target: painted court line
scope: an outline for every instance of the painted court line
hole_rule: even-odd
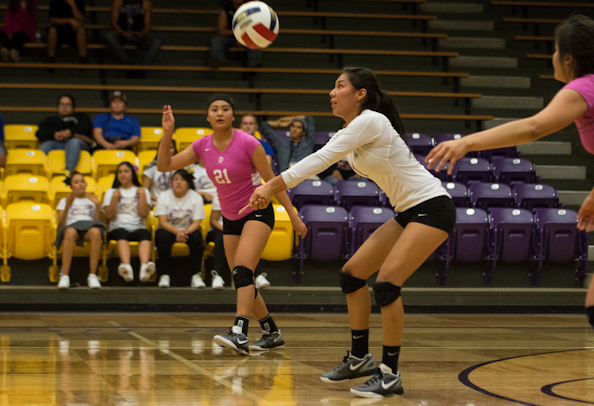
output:
[[[166,349],[159,348],[159,345],[152,341],[132,331],[127,333],[154,348],[159,350],[169,355],[173,358],[209,378],[220,383],[228,388],[233,389],[233,384],[224,379],[220,378],[203,368],[193,363],[177,354]],[[254,401],[259,405],[273,405],[269,402],[247,391],[242,388],[242,395]],[[109,323],[117,327],[121,327],[118,323],[111,321]]]

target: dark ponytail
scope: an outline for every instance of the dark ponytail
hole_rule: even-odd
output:
[[[578,78],[588,74],[594,74],[594,20],[584,15],[575,15],[570,17],[558,26],[555,31],[555,38],[560,60],[567,55],[571,55],[576,60],[574,71],[575,77]]]
[[[387,117],[393,127],[408,146],[408,142],[406,132],[400,116],[391,97],[385,92],[380,89],[379,81],[374,73],[370,69],[358,67],[345,67],[342,72],[347,75],[351,83],[356,90],[366,89],[367,94],[361,106],[362,110],[368,109],[382,114]]]

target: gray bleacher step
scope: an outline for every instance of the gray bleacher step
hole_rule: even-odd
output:
[[[519,118],[499,117],[494,117],[493,120],[485,121],[485,129],[489,129],[509,122],[517,120]]]
[[[536,165],[536,174],[544,179],[586,179],[586,173],[587,169],[585,166],[553,165]]]
[[[463,14],[480,14],[484,13],[484,4],[468,3],[463,3],[449,2],[445,3],[431,2],[427,2],[420,4],[419,8],[422,13],[440,13]]]
[[[571,155],[571,149],[572,145],[571,142],[543,141],[537,141],[526,144],[518,145],[517,150],[527,155]]]
[[[476,108],[484,108],[495,109],[499,108],[506,109],[542,109],[544,106],[544,99],[541,97],[506,96],[487,96],[483,95],[481,98],[473,99],[472,102],[472,106]]]
[[[509,69],[517,68],[519,59],[511,57],[501,57],[479,56],[459,56],[454,58],[449,58],[449,64],[451,67],[468,68],[511,68]]]
[[[559,201],[567,205],[581,206],[583,202],[590,193],[589,191],[578,191],[562,190],[558,190]]]
[[[527,89],[531,87],[531,81],[530,77],[508,76],[496,76],[477,75],[473,75],[461,79],[461,87],[477,87],[500,88],[520,88]]]
[[[429,26],[430,30],[448,31],[447,32],[460,30],[461,31],[494,31],[494,21],[477,21],[455,20],[441,20],[437,20],[429,21]]]
[[[439,40],[439,46],[445,48],[465,48],[488,49],[506,49],[506,40],[503,38],[495,38],[473,37],[456,37],[448,36],[448,38],[442,39]]]

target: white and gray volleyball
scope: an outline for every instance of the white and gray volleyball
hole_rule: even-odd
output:
[[[259,49],[268,47],[274,41],[278,34],[279,30],[279,22],[278,17],[274,10],[265,3],[260,1],[250,1],[240,6],[235,13],[232,22],[232,29],[235,37],[239,43],[251,49]]]

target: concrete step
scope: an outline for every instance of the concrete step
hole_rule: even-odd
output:
[[[473,75],[461,79],[461,87],[476,87],[499,88],[518,88],[527,89],[531,87],[531,81],[530,77],[508,76],[494,76]]]
[[[546,183],[546,179],[586,179],[586,172],[587,168],[584,166],[571,166],[549,165],[536,165],[536,174],[544,179],[543,183]]]
[[[486,96],[484,95],[480,98],[472,100],[472,106],[476,108],[482,108],[495,109],[499,108],[504,109],[542,109],[544,106],[544,99],[540,97],[503,96]]]
[[[477,56],[459,56],[454,58],[449,58],[449,65],[452,67],[463,68],[467,67],[478,68],[506,68],[513,69],[518,67],[518,59],[511,57],[499,57]]]
[[[480,14],[484,13],[484,4],[468,3],[461,3],[449,2],[445,3],[431,2],[420,4],[419,10],[423,13],[431,14],[440,13],[463,14]]]
[[[591,192],[585,191],[579,191],[559,190],[558,193],[559,197],[559,201],[567,205],[571,205],[580,206],[589,194]]]
[[[506,123],[509,122],[517,120],[519,118],[499,117],[494,117],[494,119],[493,120],[485,121],[484,125],[485,129],[489,129]]]
[[[439,46],[446,48],[465,48],[488,49],[506,49],[506,40],[503,38],[495,38],[473,37],[449,37],[447,38],[439,40]]]
[[[572,145],[571,142],[540,141],[537,141],[526,144],[518,145],[516,149],[526,155],[571,155],[571,149]]]
[[[455,20],[437,20],[431,21],[430,20],[429,25],[430,30],[447,31],[447,32],[456,31],[494,31],[494,21],[477,21]]]

